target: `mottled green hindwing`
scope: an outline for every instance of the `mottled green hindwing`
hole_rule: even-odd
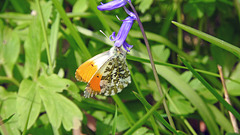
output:
[[[114,51],[115,54],[105,63],[105,65],[101,81],[100,80],[101,93],[102,93],[106,96],[113,95],[122,91],[122,89],[128,86],[131,82],[130,72],[129,71],[126,62],[126,52],[124,52],[121,48],[117,48]]]

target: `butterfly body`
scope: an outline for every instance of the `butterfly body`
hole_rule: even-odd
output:
[[[130,73],[127,66],[126,61],[126,52],[121,49],[121,48],[113,46],[109,51],[107,51],[95,56],[87,61],[81,65],[79,67],[76,71],[75,76],[79,81],[86,82],[88,83],[85,89],[84,95],[86,98],[91,97],[94,95],[100,94],[104,94],[106,96],[113,95],[122,91],[123,88],[127,87],[128,84],[131,83]]]

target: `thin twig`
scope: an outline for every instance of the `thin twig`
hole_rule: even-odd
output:
[[[146,34],[145,34],[143,26],[137,13],[134,7],[131,2],[128,2],[134,13],[136,15],[137,21],[141,30],[144,40],[144,41],[146,45],[150,61],[154,76],[158,90],[160,94],[160,96],[163,96],[163,92],[161,87],[160,80],[159,80],[155,65],[153,59],[149,44]],[[165,98],[163,100],[163,104],[169,120],[171,126],[175,129],[176,129],[172,118],[169,110],[167,106]]]
[[[231,103],[227,89],[224,78],[222,70],[222,68],[219,64],[218,67],[218,68],[220,76],[224,91],[224,94],[226,102],[228,102],[231,106]],[[236,119],[233,114],[229,111],[228,110],[229,114],[233,128],[235,133],[239,133],[238,125]]]

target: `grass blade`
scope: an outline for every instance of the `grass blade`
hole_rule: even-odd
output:
[[[240,57],[240,48],[237,47],[220,39],[217,38],[203,32],[197,30],[185,25],[172,21],[173,24],[190,33],[207,41],[215,45],[232,53],[238,57],[239,59]]]

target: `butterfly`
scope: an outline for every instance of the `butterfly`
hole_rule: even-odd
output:
[[[85,89],[84,93],[84,97],[87,98],[92,97],[95,95],[100,94],[104,94],[105,96],[114,95],[117,93],[121,92],[123,88],[127,87],[131,82],[131,79],[129,70],[126,63],[126,51],[123,50],[119,47],[113,46],[110,50],[97,55],[83,63],[83,64],[79,66],[75,73],[75,76],[78,81],[80,81],[88,83]]]

